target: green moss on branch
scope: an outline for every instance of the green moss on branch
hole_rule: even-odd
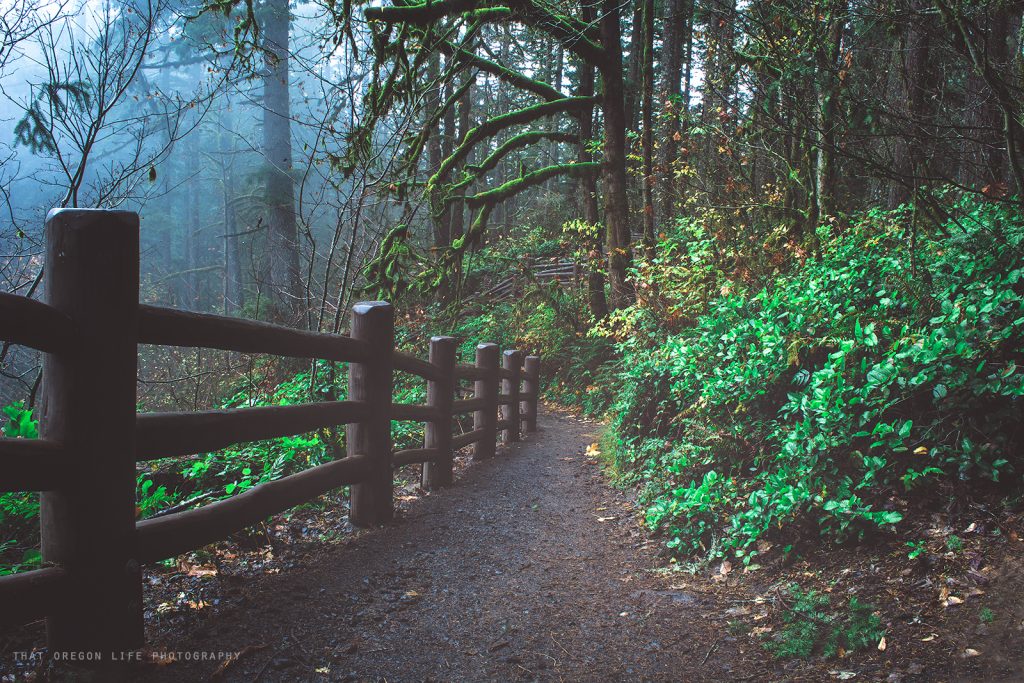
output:
[[[509,181],[495,188],[467,197],[465,201],[470,208],[475,208],[487,205],[493,205],[529,188],[537,185],[555,176],[566,175],[577,177],[598,172],[601,166],[600,162],[580,162],[566,164],[552,165],[531,172]]]
[[[581,110],[586,107],[593,107],[597,100],[593,97],[567,97],[555,101],[540,103],[491,118],[468,131],[459,145],[450,156],[443,160],[439,168],[428,182],[428,191],[437,187],[441,179],[445,177],[462,161],[467,158],[474,146],[484,139],[490,137],[511,126],[525,124],[554,114]]]

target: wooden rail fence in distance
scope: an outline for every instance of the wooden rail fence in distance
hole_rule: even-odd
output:
[[[540,358],[486,344],[477,346],[475,365],[457,364],[455,338],[434,337],[426,361],[394,349],[394,310],[388,302],[365,302],[354,305],[351,336],[331,335],[215,315],[198,314],[139,304],[139,219],[135,213],[77,209],[51,211],[46,222],[45,303],[0,293],[0,339],[44,351],[39,440],[0,439],[0,491],[41,491],[40,526],[45,568],[0,578],[0,629],[46,617],[49,651],[119,653],[143,647],[141,565],[196,549],[333,489],[350,486],[350,519],[355,525],[377,525],[393,518],[393,468],[422,462],[422,486],[432,489],[452,483],[453,451],[474,444],[474,458],[493,457],[500,430],[505,443],[536,430]],[[137,344],[197,347],[349,363],[349,397],[344,401],[185,413],[136,414]],[[241,442],[283,437],[339,424],[347,425],[348,456],[259,486],[228,499],[142,521],[136,521],[136,462],[208,452]],[[392,403],[394,372],[408,372],[427,381],[427,402],[423,406]],[[425,422],[424,447],[394,452],[391,433],[393,419]],[[453,435],[459,415],[473,413],[473,431]],[[454,400],[461,379],[474,382],[473,398]]]

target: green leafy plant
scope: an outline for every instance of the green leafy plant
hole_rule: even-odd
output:
[[[25,407],[24,401],[18,401],[3,408],[3,413],[7,416],[8,420],[3,429],[4,436],[10,438],[17,438],[34,439],[38,438],[38,421],[34,420],[32,411]]]
[[[646,296],[598,330],[614,341],[623,359],[611,412],[619,469],[641,486],[649,527],[663,534],[670,549],[710,557],[730,552],[750,563],[766,536],[781,544],[810,531],[839,542],[893,529],[901,523],[910,497],[924,495],[937,483],[1021,485],[1019,429],[1024,382],[1019,351],[1024,345],[1024,272],[1019,255],[1024,244],[1024,218],[1003,205],[964,200],[943,233],[909,239],[904,214],[869,211],[843,231],[819,230],[820,250],[794,269],[776,271],[760,279],[730,275],[710,248],[709,229],[690,219],[660,240],[658,261],[638,264],[635,277]],[[913,261],[926,278],[912,276],[906,265]]]
[[[884,630],[873,606],[859,600],[853,595],[843,609],[833,610],[827,596],[812,590],[803,591],[796,583],[789,588],[789,603],[784,606],[782,627],[774,638],[765,642],[765,648],[777,657],[785,659],[806,659],[817,653],[826,658],[834,657],[842,651],[850,652],[868,648],[877,644],[884,634]]]
[[[906,544],[910,549],[908,556],[909,559],[915,559],[925,553],[927,549],[924,541],[919,540],[917,541],[907,541]]]

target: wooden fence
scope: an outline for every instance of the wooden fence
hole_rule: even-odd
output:
[[[0,491],[40,491],[42,552],[46,568],[0,578],[0,628],[46,617],[50,651],[122,652],[143,646],[142,565],[194,550],[335,488],[350,485],[350,521],[363,526],[385,523],[393,516],[393,468],[421,462],[423,486],[432,488],[451,484],[453,451],[473,444],[475,458],[494,456],[499,431],[504,442],[519,441],[521,430],[536,431],[540,358],[488,344],[477,345],[474,365],[457,364],[455,338],[434,337],[426,360],[395,350],[393,306],[385,302],[365,302],[354,305],[350,337],[303,331],[260,322],[139,305],[139,219],[135,213],[77,209],[50,211],[46,224],[45,303],[0,293],[0,339],[44,351],[39,440],[0,439]],[[143,343],[349,362],[349,398],[345,401],[187,413],[136,413],[137,345]],[[280,437],[340,424],[347,425],[348,456],[259,486],[231,498],[157,518],[136,521],[136,462],[207,452],[235,443]],[[391,402],[395,371],[409,372],[427,381],[427,404],[411,405]],[[424,447],[393,452],[391,420],[425,422]],[[473,431],[453,436],[457,415],[474,414]],[[473,398],[455,400],[460,380],[473,381]]]
[[[578,286],[582,282],[583,268],[574,261],[565,259],[555,262],[545,259],[535,259],[522,265],[520,271],[508,276],[480,294],[479,298],[489,301],[505,299],[521,292],[526,281],[531,281],[539,283],[556,282],[562,285],[570,284]]]

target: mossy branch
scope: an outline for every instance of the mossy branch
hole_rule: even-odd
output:
[[[498,187],[466,198],[466,203],[469,208],[478,210],[473,222],[465,235],[452,244],[452,251],[457,252],[463,251],[480,237],[486,229],[488,219],[495,206],[502,201],[555,176],[562,175],[576,176],[599,172],[601,162],[580,162],[566,164],[554,165],[542,168],[505,183]]]
[[[501,145],[478,165],[467,166],[475,175],[479,176],[496,167],[499,162],[511,152],[542,140],[548,140],[556,142],[573,143],[578,143],[578,134],[555,131],[528,131],[514,136]]]
[[[567,97],[555,101],[540,103],[491,118],[469,130],[453,153],[442,161],[441,165],[428,182],[428,191],[437,186],[441,179],[446,177],[454,168],[459,163],[467,157],[475,145],[484,139],[490,137],[511,126],[525,124],[558,113],[579,111],[587,107],[593,107],[597,100],[593,97]]]
[[[407,168],[415,166],[424,146],[432,133],[437,134],[436,127],[443,116],[466,92],[475,83],[475,78],[471,76],[447,97],[443,103],[425,120],[418,134],[412,141],[403,159],[403,167]]]
[[[460,199],[455,193],[475,181],[488,171],[496,167],[504,157],[516,150],[545,139],[557,142],[578,143],[578,135],[571,133],[552,131],[530,131],[514,136],[500,146],[479,164],[475,165],[466,165],[465,170],[468,171],[463,179],[447,188],[448,194],[441,202],[443,207],[448,205]]]
[[[548,6],[543,6],[531,0],[513,0],[506,5],[488,5],[485,0],[439,0],[438,2],[404,3],[386,7],[371,7],[364,10],[364,16],[371,21],[379,21],[391,24],[400,23],[407,25],[426,26],[449,16],[460,15],[469,21],[488,22],[511,20],[520,21],[552,36],[566,48],[593,64],[599,69],[618,68],[622,66],[612,64],[599,41],[599,34],[595,26],[566,15],[555,12]]]
[[[410,25],[426,26],[446,17],[456,14],[462,14],[476,10],[484,3],[479,0],[441,0],[437,2],[431,2],[383,7],[370,7],[363,11],[367,20],[374,20],[389,23],[402,23]]]
[[[564,94],[547,84],[528,77],[521,73],[508,68],[498,63],[480,56],[448,42],[439,44],[440,51],[463,65],[488,73],[513,86],[533,93],[548,101],[553,101],[564,98]]]
[[[555,176],[566,175],[577,177],[598,172],[601,166],[601,162],[578,162],[574,163],[552,165],[536,170],[509,181],[497,187],[465,198],[466,204],[471,208],[476,208],[486,205],[492,206],[529,188],[537,185]]]

